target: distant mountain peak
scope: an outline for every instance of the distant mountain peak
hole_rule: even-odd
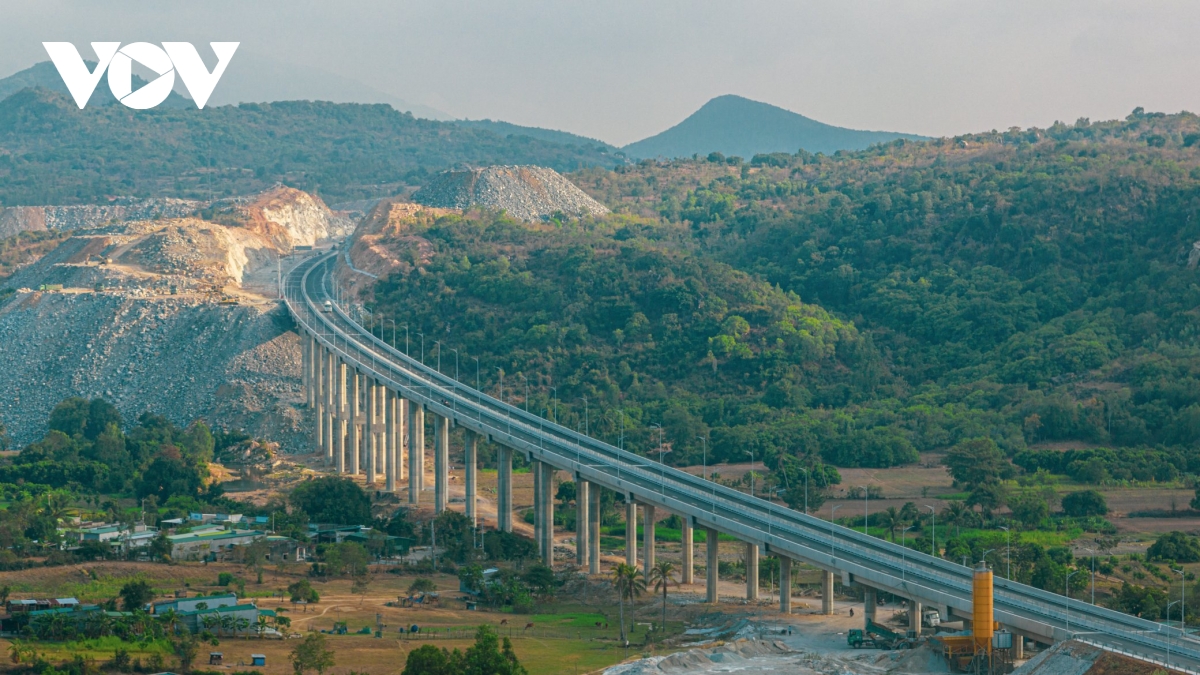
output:
[[[663,132],[624,147],[624,153],[634,157],[687,157],[695,154],[706,155],[713,152],[750,159],[753,155],[777,152],[794,153],[801,149],[829,154],[841,150],[859,150],[874,144],[902,138],[919,140],[924,137],[896,132],[854,130],[826,124],[780,107],[727,93],[711,99],[683,121]]]

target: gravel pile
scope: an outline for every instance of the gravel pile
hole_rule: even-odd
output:
[[[413,201],[435,207],[461,209],[477,206],[504,211],[514,218],[530,222],[549,219],[558,212],[573,217],[605,215],[609,210],[552,169],[534,166],[493,166],[480,169],[444,172],[428,185],[413,195]]]
[[[0,208],[0,238],[12,236],[22,231],[37,230],[73,230],[97,227],[112,221],[146,220],[181,217],[192,214],[204,206],[204,202],[169,198],[140,199],[122,198],[105,205],[35,206]]]
[[[0,309],[0,391],[9,392],[0,402],[0,416],[18,447],[44,436],[49,411],[66,396],[103,397],[116,405],[128,422],[145,412],[163,414],[180,425],[201,417],[228,427],[242,427],[254,435],[280,442],[286,452],[307,451],[301,387],[298,338],[282,305],[220,306],[197,299],[141,299],[127,295],[20,292]]]

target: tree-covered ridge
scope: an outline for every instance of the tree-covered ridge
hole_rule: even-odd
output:
[[[887,465],[916,459],[911,446],[897,433],[871,423],[850,429],[830,408],[889,394],[891,378],[876,348],[849,323],[715,260],[679,249],[687,243],[686,229],[653,227],[635,220],[561,226],[521,225],[496,215],[445,216],[428,225],[417,225],[394,245],[411,245],[416,234],[433,250],[428,262],[409,273],[396,273],[375,286],[375,313],[408,323],[413,353],[419,353],[419,333],[425,336],[426,363],[437,362],[435,340],[443,340],[442,372],[454,373],[454,349],[459,349],[460,380],[475,383],[475,358],[481,359],[480,377],[487,391],[498,395],[502,368],[506,399],[525,405],[527,380],[531,409],[552,417],[557,394],[559,420],[617,442],[621,435],[623,407],[625,445],[639,451],[658,450],[652,424],[661,424],[673,462],[701,462],[706,437],[710,462],[743,459],[743,452],[790,448],[846,464]]]
[[[1136,111],[1125,120],[989,133],[918,143],[900,141],[855,153],[756,156],[747,164],[719,157],[665,164],[646,163],[612,172],[584,171],[574,178],[617,209],[687,226],[694,247],[851,321],[879,346],[896,381],[897,396],[845,409],[854,418],[895,415],[917,449],[936,449],[979,434],[992,437],[1011,453],[1043,441],[1074,441],[1100,445],[1180,448],[1191,458],[1200,434],[1199,278],[1192,244],[1200,238],[1200,118],[1188,113],[1169,116]]]
[[[388,106],[301,101],[214,107],[201,110],[185,108],[136,111],[119,106],[90,106],[80,111],[66,96],[40,89],[26,89],[0,101],[0,205],[96,203],[117,195],[199,198],[259,192],[279,182],[320,195],[328,202],[392,195],[405,185],[420,184],[427,175],[463,162],[474,164],[538,164],[562,170],[617,163],[618,159],[593,146],[564,145],[525,136],[501,136],[491,131],[415,118]]]

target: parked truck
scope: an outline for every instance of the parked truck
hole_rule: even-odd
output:
[[[849,646],[853,648],[877,648],[886,650],[897,649],[911,649],[917,644],[914,636],[892,630],[867,618],[864,629],[850,629],[847,639]]]

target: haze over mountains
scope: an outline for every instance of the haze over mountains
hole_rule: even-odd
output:
[[[801,149],[814,153],[831,154],[839,150],[860,150],[876,143],[888,142],[900,138],[918,140],[924,137],[904,133],[853,130],[825,124],[779,107],[733,95],[725,95],[714,98],[677,125],[661,133],[621,148],[629,156],[639,158],[662,157],[666,158],[687,157],[719,152],[727,156],[738,156],[748,159],[754,155],[781,152],[793,153]]]
[[[750,159],[757,154],[804,151],[829,154],[841,150],[855,150],[901,138],[922,139],[916,135],[884,131],[862,131],[833,126],[772,105],[733,95],[718,96],[676,125],[656,135],[619,148],[600,140],[565,131],[526,126],[498,120],[455,120],[441,111],[411,103],[350,80],[330,75],[307,88],[312,82],[287,71],[287,66],[268,61],[253,68],[230,69],[210,100],[209,109],[248,101],[261,102],[316,99],[336,103],[382,103],[421,119],[449,122],[458,127],[504,139],[516,145],[552,144],[565,153],[590,152],[610,156],[601,163],[619,163],[621,155],[633,159],[705,156],[713,152]],[[66,95],[66,87],[50,62],[44,62],[0,80],[0,101],[26,88],[40,88]],[[103,81],[91,98],[95,106],[105,106],[115,101]],[[164,108],[191,108],[188,98],[173,93]],[[255,84],[263,71],[274,73],[273,86],[264,88]],[[516,157],[492,157],[505,164],[537,160],[534,156]],[[483,164],[482,157],[473,160],[467,152],[454,160]],[[573,164],[549,163],[558,170],[570,170]],[[146,82],[135,76],[135,89]],[[306,86],[290,86],[288,82],[307,82]]]

